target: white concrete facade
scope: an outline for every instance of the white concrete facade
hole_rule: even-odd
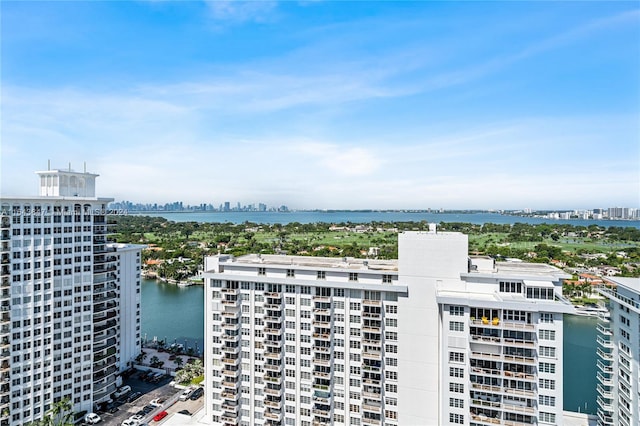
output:
[[[554,267],[539,264],[495,263],[492,259],[467,257],[467,236],[457,233],[438,233],[434,231],[426,233],[406,232],[399,235],[399,261],[250,255],[237,258],[221,255],[205,258],[205,418],[216,425],[395,425],[429,425],[452,424],[479,425],[562,424],[562,315],[574,309],[561,295],[561,279],[570,277]]]
[[[598,365],[597,379],[598,425],[603,425],[640,426],[640,375],[639,371],[640,359],[640,279],[634,278],[613,277],[607,279],[615,284],[615,288],[601,287],[598,292],[608,298],[609,317],[600,319],[598,326]]]
[[[123,279],[123,272],[118,269],[116,255],[107,245],[106,205],[111,199],[94,197],[96,175],[52,170],[41,173],[41,196],[0,198],[1,301],[2,305],[0,361],[0,425],[24,425],[41,418],[54,402],[69,397],[75,412],[94,410],[95,403],[107,400],[113,391],[120,366],[120,333],[126,328],[136,326],[120,320],[118,278]],[[63,196],[71,191],[78,195],[80,185],[87,196]]]

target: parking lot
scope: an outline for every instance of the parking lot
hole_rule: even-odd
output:
[[[191,415],[202,408],[203,404],[203,398],[201,397],[194,401],[189,400],[185,401],[177,401],[182,391],[170,385],[173,378],[167,375],[157,383],[150,383],[146,381],[140,380],[141,373],[136,373],[122,384],[131,386],[131,392],[115,401],[112,405],[118,411],[108,412],[100,412],[99,414],[102,419],[101,424],[112,426],[119,426],[127,419],[134,415],[141,414],[140,426],[146,423],[151,423],[154,416],[158,413],[164,410],[171,414],[183,410],[188,410]],[[149,406],[149,402],[160,397],[163,401],[162,406],[154,407]],[[128,403],[126,399],[137,392],[142,393],[138,398]],[[145,406],[147,412],[143,413]]]

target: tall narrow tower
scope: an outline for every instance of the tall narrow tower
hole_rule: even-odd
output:
[[[95,197],[95,180],[98,175],[67,170],[38,171],[40,183],[39,196],[1,198],[1,274],[0,375],[0,425],[24,425],[41,418],[54,403],[65,398],[70,400],[75,412],[94,410],[96,404],[109,399],[118,382],[118,375],[126,366],[127,359],[121,358],[122,346],[139,348],[140,334],[135,320],[123,321],[120,306],[120,294],[124,291],[123,280],[139,287],[139,277],[117,281],[122,273],[117,264],[118,248],[108,246],[107,204],[112,199]],[[135,315],[139,318],[139,300]],[[123,341],[124,334],[130,342]]]

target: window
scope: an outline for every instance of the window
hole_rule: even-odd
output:
[[[554,288],[548,288],[528,287],[526,297],[530,299],[554,300]]]
[[[317,271],[317,279],[321,279],[322,280],[326,279],[326,272],[324,271]]]
[[[500,281],[499,284],[500,292],[511,293],[522,293],[522,283],[520,282],[512,282]]]
[[[463,316],[464,314],[464,307],[462,306],[449,306],[449,314],[452,316]]]
[[[258,275],[266,275],[266,268],[262,267],[259,267],[258,270]]]
[[[349,281],[358,281],[358,273],[349,273]]]
[[[449,376],[451,377],[464,378],[464,369],[462,368],[450,367],[449,370]]]
[[[295,270],[293,269],[287,269],[286,272],[286,276],[289,277],[295,277]]]
[[[458,352],[449,352],[449,361],[452,362],[458,362],[463,363],[465,362],[465,358],[464,353]]]
[[[397,305],[386,305],[385,308],[386,313],[391,314],[397,314]]]
[[[539,379],[539,384],[540,388],[545,389],[555,390],[555,380],[549,379],[541,379],[543,378]]]
[[[550,373],[554,374],[555,372],[555,364],[551,363],[541,362],[539,365],[539,371],[543,373]]]
[[[383,284],[391,284],[392,282],[392,275],[384,275],[383,274],[382,279]]]
[[[459,408],[464,408],[464,401],[463,399],[455,398],[449,398],[449,405],[450,407]]]
[[[540,330],[539,333],[539,339],[544,340],[555,340],[555,331],[553,330]]]
[[[464,424],[464,415],[452,413],[450,413],[449,416],[449,421],[450,423],[459,424]]]
[[[540,322],[543,323],[553,323],[553,314],[551,313],[541,313],[540,316]]]
[[[449,388],[450,392],[460,393],[464,393],[464,384],[458,383],[449,383]]]
[[[451,331],[455,331],[464,332],[464,323],[462,322],[454,321],[450,321],[449,324],[449,330]]]
[[[555,347],[541,346],[539,348],[539,356],[555,358],[556,354],[556,349]]]
[[[555,397],[546,395],[539,395],[539,404],[541,405],[554,407],[555,405]]]
[[[540,412],[539,414],[539,418],[540,422],[546,423],[550,423],[555,424],[556,420],[556,418],[554,413]]]

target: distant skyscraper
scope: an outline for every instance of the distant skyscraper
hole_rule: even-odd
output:
[[[508,262],[496,263],[491,258],[468,258],[468,237],[458,233],[437,233],[434,228],[430,233],[407,232],[399,235],[399,261],[264,255],[249,255],[236,258],[222,254],[205,259],[206,419],[216,425],[440,425],[447,424],[486,425],[515,425],[560,424],[562,420],[563,313],[574,311],[572,305],[561,297],[561,280],[570,276],[549,265]]]
[[[140,351],[140,246],[111,245],[106,242],[108,233],[105,207],[111,199],[95,197],[95,174],[58,170],[37,171],[40,179],[40,197],[1,198],[1,286],[0,411],[0,425],[23,425],[42,418],[52,404],[64,398],[69,398],[75,411],[93,411],[96,404],[107,400],[120,382],[118,375]]]

